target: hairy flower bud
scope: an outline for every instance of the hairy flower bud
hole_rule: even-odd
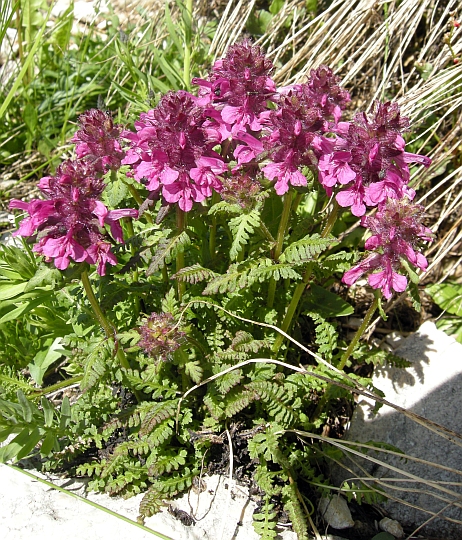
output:
[[[173,316],[169,313],[152,313],[145,321],[143,325],[139,328],[139,333],[141,338],[138,344],[146,353],[150,357],[163,361],[168,361],[175,350],[179,348],[184,340],[186,334],[177,328]]]

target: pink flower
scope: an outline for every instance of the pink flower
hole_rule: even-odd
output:
[[[185,91],[169,92],[163,97],[156,108],[140,115],[140,120],[134,123],[137,133],[124,132],[123,136],[130,141],[131,146],[123,163],[133,166],[135,179],[144,183],[150,192],[160,192],[167,203],[178,203],[182,211],[190,211],[195,202],[200,202],[211,195],[214,188],[217,192],[222,188],[219,175],[227,169],[223,161],[213,148],[221,139],[220,133],[212,128],[210,121],[195,97]]]
[[[320,181],[328,190],[338,183],[345,186],[336,196],[338,203],[344,207],[351,206],[354,215],[360,216],[365,214],[367,206],[375,206],[389,198],[401,199],[405,196],[412,199],[416,193],[407,186],[410,176],[408,163],[415,162],[428,166],[430,162],[428,157],[404,152],[405,143],[400,133],[408,129],[409,121],[400,116],[398,104],[388,102],[384,104],[375,101],[371,114],[358,113],[349,124],[339,123],[336,127],[337,136],[333,149],[329,151],[328,145],[320,146],[323,155],[319,158]]]
[[[16,234],[28,237],[38,234],[39,240],[33,248],[36,252],[43,255],[47,261],[53,260],[56,267],[61,270],[67,269],[71,261],[80,262],[85,261],[91,264],[97,264],[99,274],[105,275],[105,263],[117,264],[116,258],[110,251],[112,246],[104,225],[109,225],[112,236],[117,242],[123,242],[121,225],[117,221],[124,217],[137,217],[138,213],[135,209],[122,209],[109,211],[99,198],[104,188],[104,183],[87,161],[66,161],[59,166],[56,175],[42,178],[38,185],[48,200],[34,199],[28,203],[17,200],[12,200],[9,207],[24,210],[30,215],[22,221]]]
[[[366,250],[376,252],[369,255],[357,265],[345,273],[341,281],[348,285],[352,285],[364,274],[374,270],[380,270],[368,276],[368,283],[375,289],[381,289],[384,296],[388,299],[392,297],[392,291],[403,292],[407,285],[407,278],[397,271],[403,268],[402,260],[406,259],[409,263],[423,271],[427,268],[427,260],[420,252],[416,251],[418,244],[422,241],[431,241],[433,234],[422,223],[424,208],[405,199],[398,200],[391,198],[380,204],[377,213],[373,216],[363,217],[363,224],[369,228],[373,234],[365,243]]]

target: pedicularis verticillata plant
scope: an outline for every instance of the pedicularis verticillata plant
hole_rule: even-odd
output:
[[[254,517],[256,530],[265,538],[274,538],[277,516],[273,508],[274,497],[280,497],[300,538],[308,537],[301,492],[309,483],[328,486],[318,464],[329,448],[299,442],[293,431],[318,429],[327,418],[330,401],[348,393],[331,385],[325,394],[329,370],[322,362],[309,372],[292,372],[289,365],[304,362],[276,330],[299,333],[299,320],[312,319],[311,331],[302,336],[326,361],[342,369],[355,359],[382,362],[386,354],[357,344],[382,295],[387,299],[409,287],[414,299],[418,300],[416,268],[424,271],[428,264],[418,247],[433,235],[422,223],[424,209],[412,202],[416,193],[410,186],[410,164],[429,166],[430,159],[406,152],[402,134],[410,128],[396,104],[375,102],[370,112],[357,112],[349,122],[341,117],[351,98],[328,66],[313,70],[306,83],[277,88],[271,77],[274,67],[259,47],[246,40],[231,47],[224,59],[217,61],[206,79],[193,79],[197,96],[181,90],[163,95],[156,107],[141,114],[132,131],[114,123],[109,113],[94,109],[83,114],[73,140],[76,155],[38,183],[44,198],[27,201],[12,200],[9,207],[26,211],[17,233],[33,244],[33,252],[62,271],[53,284],[56,289],[71,292],[57,303],[69,328],[59,343],[68,359],[63,368],[71,377],[55,384],[53,390],[78,381],[84,393],[68,411],[55,411],[56,422],[40,427],[41,452],[50,467],[80,465],[78,473],[94,475],[93,488],[129,495],[147,489],[140,512],[142,518],[155,512],[163,501],[190,486],[211,446],[224,444],[220,436],[226,428],[237,438],[246,432],[249,470],[262,492],[262,511]],[[364,275],[377,296],[349,347],[337,330],[336,318],[353,313],[347,289]],[[359,261],[357,231],[347,232],[358,217],[365,228],[367,254]],[[21,397],[31,404],[42,395],[50,388]],[[371,381],[350,375],[348,380],[369,386]],[[274,361],[286,357],[285,367]],[[41,274],[47,271],[35,260]],[[82,288],[75,284],[80,275]]]

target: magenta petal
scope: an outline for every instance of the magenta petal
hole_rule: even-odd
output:
[[[402,292],[406,289],[407,285],[407,281],[406,277],[400,274],[393,272],[392,279],[392,285],[393,289],[397,292]]]
[[[170,167],[166,166],[160,175],[160,179],[162,183],[162,184],[167,185],[172,184],[177,180],[179,176],[179,172],[170,168]]]

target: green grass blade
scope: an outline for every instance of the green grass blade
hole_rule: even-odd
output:
[[[9,105],[22,82],[24,77],[28,70],[30,65],[33,60],[34,56],[38,49],[42,44],[42,38],[45,31],[47,27],[46,25],[50,16],[51,12],[53,6],[50,6],[44,21],[39,31],[35,41],[30,51],[25,60],[21,70],[14,83],[12,87],[8,93],[3,103],[0,107],[0,118],[2,118]]]

